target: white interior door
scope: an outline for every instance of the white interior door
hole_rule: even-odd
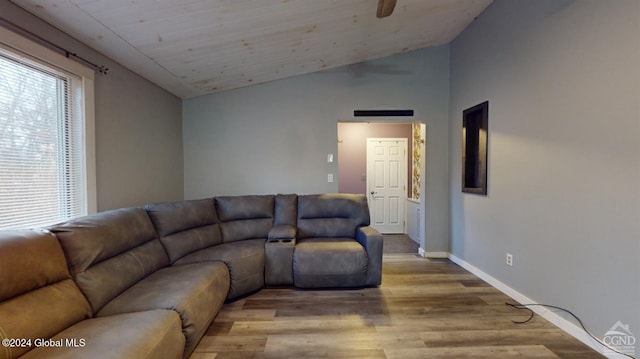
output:
[[[407,185],[407,150],[408,146],[406,138],[368,138],[367,143],[367,185],[371,218],[371,226],[383,233],[405,233],[405,212]]]

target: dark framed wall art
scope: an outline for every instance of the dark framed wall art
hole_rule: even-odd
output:
[[[488,135],[488,101],[484,102],[463,111],[462,144],[462,192],[477,194],[482,195],[487,195],[487,157]]]

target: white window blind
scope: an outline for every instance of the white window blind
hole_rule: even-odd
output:
[[[19,54],[0,49],[0,229],[31,228],[54,224],[87,213],[87,206],[85,178],[81,78],[36,61],[32,61]]]

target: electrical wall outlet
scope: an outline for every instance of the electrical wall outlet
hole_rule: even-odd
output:
[[[507,253],[506,256],[506,264],[510,266],[513,266],[513,255],[509,253]]]
[[[334,182],[334,175],[331,173],[329,173],[327,177],[327,181],[330,183]]]

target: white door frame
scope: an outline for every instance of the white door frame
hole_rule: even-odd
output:
[[[406,208],[407,192],[408,140],[404,138],[367,138],[367,171],[366,182],[368,201],[371,217],[371,226],[375,228],[382,233],[406,233]],[[398,144],[393,153],[373,153],[375,144],[384,142],[390,144]],[[380,166],[374,163],[377,155]],[[390,161],[388,156],[393,156],[397,160]]]

